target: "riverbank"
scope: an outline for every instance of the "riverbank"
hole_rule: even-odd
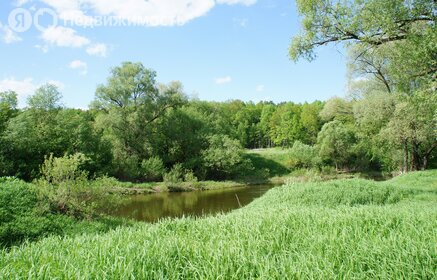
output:
[[[289,183],[296,183],[326,181],[342,179],[360,178],[365,179],[371,179],[379,181],[384,181],[390,177],[383,177],[378,174],[358,173],[332,173],[334,172],[325,173],[318,171],[302,169],[303,170],[296,170],[287,175],[268,178],[246,178],[236,181],[210,181],[187,182],[171,183],[161,182],[143,183],[139,184],[128,182],[121,182],[111,178],[99,179],[91,183],[105,188],[111,193],[126,195],[151,194],[165,192],[183,192],[200,191],[215,190],[231,188],[264,185],[273,185],[277,186]]]
[[[92,278],[121,279],[139,278],[146,279],[164,278],[169,279],[275,279],[294,278],[337,279],[350,278],[368,279],[383,278],[431,279],[435,274],[435,252],[437,220],[437,170],[407,174],[385,182],[355,179],[320,182],[298,183],[272,189],[267,194],[245,207],[225,215],[219,215],[202,218],[185,218],[173,220],[164,220],[156,224],[138,223],[128,228],[122,227],[104,234],[92,234],[73,237],[51,237],[38,242],[0,252],[0,279],[19,278],[48,279]]]
[[[294,170],[290,168],[289,150],[278,148],[263,149],[247,150],[245,155],[251,162],[253,166],[252,170],[246,174],[242,174],[241,177],[233,180],[219,181],[215,181],[209,180],[205,181],[183,182],[172,183],[164,182],[153,182],[143,183],[121,182],[111,178],[101,178],[91,183],[97,186],[102,187],[112,192],[126,195],[147,194],[165,192],[183,192],[224,189],[230,188],[259,185],[281,185],[290,182],[324,181],[337,179],[358,178],[384,180],[390,178],[379,173],[359,173],[337,172],[332,169],[317,170],[305,169],[300,169]]]

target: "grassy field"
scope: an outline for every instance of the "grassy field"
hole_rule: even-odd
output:
[[[53,237],[0,252],[0,279],[15,279],[19,278],[36,279],[92,279],[96,278],[119,279],[288,279],[292,278],[325,279],[435,279],[437,258],[437,170],[408,174],[386,182],[376,182],[358,179],[288,185],[273,189],[264,196],[246,207],[228,214],[199,219],[191,218],[163,221],[157,224],[139,224],[128,228],[122,227],[104,234],[89,234],[73,237]]]

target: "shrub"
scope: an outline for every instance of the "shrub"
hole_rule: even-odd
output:
[[[83,154],[78,153],[73,155],[56,158],[51,155],[47,158],[41,167],[42,179],[37,181],[38,188],[38,192],[40,199],[49,203],[50,212],[63,214],[77,218],[89,218],[95,215],[98,202],[103,200],[107,193],[101,185],[97,184],[92,184],[87,180],[88,173],[82,169],[83,164],[88,160]]]
[[[33,240],[42,236],[46,236],[50,234],[57,234],[62,232],[65,221],[56,216],[50,214],[46,209],[45,202],[39,200],[37,193],[33,185],[21,181],[10,177],[8,178],[0,178],[0,247],[5,247],[17,244],[27,239]]]
[[[229,178],[241,172],[239,171],[250,169],[252,165],[249,159],[244,159],[244,150],[241,145],[237,140],[234,140],[225,135],[216,135],[209,137],[209,147],[201,153],[204,165],[207,169],[209,177],[216,179],[224,179]]]
[[[143,161],[141,165],[143,173],[143,175],[146,181],[160,181],[162,180],[166,170],[163,161],[158,157],[152,157],[144,161],[143,159]]]
[[[164,175],[164,182],[169,183],[193,182],[197,182],[197,178],[194,174],[192,170],[188,170],[184,168],[182,164],[175,164],[169,172]]]
[[[81,169],[81,168],[88,159],[85,155],[80,153],[75,154],[62,157],[58,158],[54,157],[52,153],[49,157],[46,157],[41,169],[42,178],[49,183],[58,185],[59,184],[65,182],[81,180],[86,180],[88,176],[87,172]]]
[[[291,167],[296,168],[310,168],[317,167],[321,164],[321,160],[315,147],[308,145],[304,144],[299,141],[295,141],[290,151],[290,163]]]
[[[164,175],[164,182],[169,183],[174,183],[183,182],[184,173],[184,169],[182,165],[183,164],[175,164],[171,169],[169,172]]]

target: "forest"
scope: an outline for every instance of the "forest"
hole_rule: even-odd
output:
[[[144,62],[127,61],[108,69],[107,78],[96,87],[93,101],[87,109],[68,108],[63,102],[62,90],[52,83],[42,85],[28,98],[24,107],[18,105],[18,94],[12,90],[0,92],[0,279],[61,279],[297,279],[304,278],[327,279],[435,279],[437,208],[437,60],[436,0],[349,0],[345,1],[297,0],[296,5],[301,24],[300,33],[293,36],[287,52],[292,63],[317,60],[318,49],[327,45],[341,45],[347,56],[347,82],[345,94],[324,100],[303,103],[229,100],[224,102],[204,101],[189,95],[180,81],[160,83],[159,74]],[[211,215],[162,219],[153,224],[102,214],[101,209],[118,207],[129,194],[206,191],[212,189],[241,187],[256,188],[256,184],[278,184],[261,197],[243,207],[235,194],[236,211]]]

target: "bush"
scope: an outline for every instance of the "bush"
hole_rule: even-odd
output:
[[[241,145],[237,140],[234,140],[225,135],[216,135],[209,137],[209,147],[202,152],[202,159],[207,170],[209,177],[216,179],[226,179],[238,174],[244,170],[251,169],[252,165],[249,159],[244,159],[244,150]]]
[[[98,184],[92,184],[87,180],[88,173],[82,169],[83,164],[88,160],[83,154],[78,153],[73,155],[56,158],[51,155],[47,158],[41,167],[42,179],[37,181],[38,189],[38,194],[41,200],[48,202],[50,211],[70,216],[81,219],[86,218],[90,218],[96,214],[96,208],[98,208],[98,202],[102,201],[104,197],[108,195],[102,186]]]
[[[61,183],[66,182],[82,180],[86,180],[88,176],[87,172],[81,169],[81,168],[85,163],[88,159],[85,155],[80,153],[75,153],[77,154],[62,157],[60,158],[53,157],[53,153],[48,157],[46,157],[41,169],[42,178],[49,183],[57,185]]]
[[[51,234],[57,234],[62,232],[64,226],[68,219],[61,219],[47,211],[46,205],[38,199],[37,193],[33,185],[20,181],[14,178],[0,178],[0,247],[6,247],[17,244],[25,240],[33,240]]]
[[[291,167],[296,168],[311,168],[320,166],[321,160],[315,147],[308,145],[304,144],[299,141],[295,141],[290,151],[290,163]]]
[[[152,157],[144,161],[143,159],[143,161],[141,165],[143,173],[143,175],[146,181],[160,181],[162,180],[166,170],[163,161],[158,157]]]
[[[164,182],[169,183],[193,182],[197,182],[197,178],[194,174],[192,170],[188,170],[184,168],[182,164],[175,164],[169,172],[164,175]]]

